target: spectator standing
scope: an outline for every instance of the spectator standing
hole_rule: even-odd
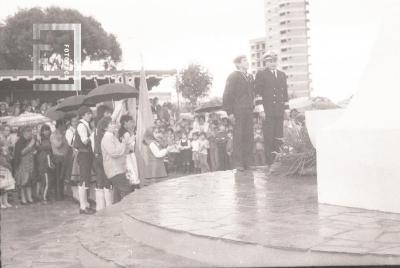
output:
[[[0,105],[0,117],[8,116],[8,107],[7,103],[3,102],[1,102]]]
[[[179,149],[180,149],[180,156],[179,156],[182,169],[183,173],[190,173],[191,159],[192,159],[191,152],[191,145],[186,133],[184,132],[183,132],[181,137]]]
[[[171,172],[177,172],[179,167],[179,155],[180,151],[179,148],[179,144],[180,140],[178,136],[174,136],[173,139],[167,148],[168,152],[168,158],[169,162],[168,163],[168,167],[169,167]]]
[[[194,173],[200,173],[200,167],[199,148],[199,144],[198,133],[196,132],[195,131],[192,135],[191,147],[192,149],[192,157],[194,168]]]
[[[78,187],[78,191],[80,207],[80,214],[92,214],[95,212],[90,209],[90,205],[87,199],[87,192],[89,185],[91,177],[91,173],[93,161],[93,153],[90,138],[92,131],[90,125],[93,116],[92,112],[89,107],[83,106],[78,109],[78,114],[81,118],[78,124],[77,129],[74,140],[74,148],[78,149],[77,160],[80,174]]]
[[[219,165],[217,170],[225,170],[229,169],[229,161],[227,153],[227,147],[228,137],[225,126],[221,124],[220,123],[218,131],[215,136],[215,139],[217,147],[218,163]]]
[[[11,156],[10,158],[8,146],[3,143],[3,140],[0,140],[0,172],[1,176],[0,180],[2,180],[2,188],[0,188],[0,204],[2,209],[11,207],[13,206],[8,203],[8,193],[9,191],[14,189],[15,187],[15,181],[12,175]]]
[[[201,173],[209,172],[210,170],[207,159],[209,146],[210,148],[209,142],[206,138],[206,135],[203,131],[199,136],[199,162]]]
[[[151,106],[152,112],[153,114],[156,119],[160,119],[161,117],[160,118],[161,104],[160,106],[158,97],[155,97],[152,101],[152,108]]]
[[[36,152],[36,136],[33,135],[31,127],[27,126],[28,127],[22,127],[20,131],[20,136],[18,140],[15,145],[14,163],[16,184],[20,192],[20,196],[21,202],[24,206],[28,202],[33,204],[32,193],[32,187],[34,171],[34,156]]]
[[[21,107],[19,103],[15,103],[17,104],[14,104],[12,111],[12,116],[19,116],[22,112]]]
[[[103,138],[101,142],[101,148],[103,160],[104,170],[107,177],[113,188],[117,193],[119,195],[119,199],[123,199],[126,195],[132,192],[132,187],[129,182],[126,176],[127,169],[126,162],[126,157],[130,150],[130,144],[121,142],[118,137],[118,131],[119,129],[116,123],[111,120],[111,117],[104,117],[101,121],[101,125],[105,128],[105,132]]]
[[[53,161],[52,148],[50,139],[51,131],[49,125],[42,125],[40,131],[40,135],[41,139],[37,146],[37,158],[39,181],[41,187],[38,187],[37,190],[41,188],[42,199],[46,204],[47,200],[49,191],[54,192],[54,169],[55,167]]]
[[[77,126],[79,122],[79,118],[80,117],[76,116],[71,118],[69,126],[67,130],[66,131],[65,136],[67,143],[69,146],[66,163],[67,164],[66,171],[66,180],[70,182],[73,181],[79,181],[79,167],[77,161],[77,156],[78,150],[74,148],[74,141],[76,133]]]
[[[104,135],[106,126],[104,124],[100,124],[100,122],[104,122],[101,118],[111,117],[112,110],[109,106],[105,105],[101,105],[97,107],[96,119],[93,121],[96,126],[93,135],[93,153],[94,151],[93,167],[96,174],[96,186],[95,190],[96,208],[96,212],[112,204],[112,198],[111,191],[110,187],[111,185],[108,180],[104,170],[102,153],[101,144],[102,139]]]
[[[65,179],[67,172],[68,163],[67,162],[67,156],[69,149],[69,147],[65,136],[66,128],[65,122],[62,120],[58,120],[56,123],[56,130],[51,134],[50,138],[53,154],[54,163],[55,167],[55,176],[54,180],[55,184],[55,196],[56,200],[63,200],[64,196],[64,185]]]
[[[118,136],[121,142],[129,144],[130,148],[129,153],[127,156],[127,169],[129,174],[128,178],[131,182],[133,184],[133,188],[140,188],[140,184],[138,167],[137,162],[136,156],[134,151],[135,149],[135,125],[134,121],[132,117],[128,115],[123,115],[120,119],[120,128],[118,132]]]
[[[216,141],[216,136],[218,129],[218,121],[214,121],[208,129],[209,129],[207,137],[209,142],[209,156],[211,167],[211,171],[217,171],[219,168],[219,164],[220,166],[219,160],[218,149]]]
[[[151,128],[146,129],[143,140],[144,148],[144,158],[146,165],[145,164],[144,177],[146,179],[152,179],[157,178],[166,177],[167,175],[163,161],[163,159],[167,154],[167,149],[162,149],[160,144],[156,138],[154,132],[154,127],[149,127]]]
[[[207,133],[209,129],[209,123],[205,121],[205,117],[204,115],[200,115],[196,117],[194,122],[193,125],[193,131],[195,132],[199,132],[199,133],[203,132]]]

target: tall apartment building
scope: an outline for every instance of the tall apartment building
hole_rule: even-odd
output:
[[[251,65],[250,67],[253,73],[254,75],[258,69],[263,69],[264,66],[265,68],[265,64],[262,60],[263,55],[266,51],[266,41],[264,36],[263,38],[261,38],[250,40],[251,56]]]
[[[278,53],[279,57],[279,68],[285,72],[288,76],[288,89],[290,97],[302,97],[310,95],[310,79],[309,68],[307,12],[308,0],[265,0],[265,9],[266,37],[252,40],[250,41],[251,51],[251,66],[254,73],[257,69],[261,69],[265,66],[261,58],[261,51],[267,51],[272,50]],[[261,45],[264,39],[264,50],[257,49],[257,45]]]

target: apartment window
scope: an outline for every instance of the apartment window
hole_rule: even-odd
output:
[[[265,49],[265,44],[262,44],[262,49]]]
[[[259,44],[257,44],[256,47],[257,51],[259,48]]]
[[[260,67],[260,62],[257,62],[257,67]]]

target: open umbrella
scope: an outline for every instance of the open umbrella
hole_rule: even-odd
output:
[[[66,118],[75,116],[78,113],[75,111],[65,112],[58,110],[58,105],[57,105],[50,108],[46,111],[45,116],[55,121]]]
[[[65,117],[66,112],[61,111],[57,110],[58,108],[58,106],[53,106],[46,111],[45,116],[55,121],[59,120]]]
[[[133,87],[125,84],[113,83],[115,84],[105,84],[98,87],[90,91],[86,97],[84,103],[87,104],[95,104],[101,102],[109,101],[111,100],[115,101],[127,98],[135,98],[139,96],[139,91]]]
[[[217,111],[222,109],[222,105],[221,101],[217,100],[211,100],[201,105],[199,108],[195,109],[195,112],[198,113],[207,113]]]
[[[66,98],[58,104],[56,110],[65,112],[74,111],[78,110],[83,104],[85,99],[85,96],[83,95],[77,95],[75,96],[71,96]]]
[[[13,118],[6,123],[12,127],[18,127],[30,125],[34,125],[46,123],[51,121],[51,119],[41,114],[35,113],[31,113],[25,112],[20,115]]]

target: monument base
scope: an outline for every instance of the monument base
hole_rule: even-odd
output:
[[[317,145],[318,198],[319,202],[343,206],[353,207],[390,212],[400,213],[400,174],[399,161],[400,145],[399,141],[400,133],[400,129],[346,128],[331,128],[323,130],[318,137]]]

